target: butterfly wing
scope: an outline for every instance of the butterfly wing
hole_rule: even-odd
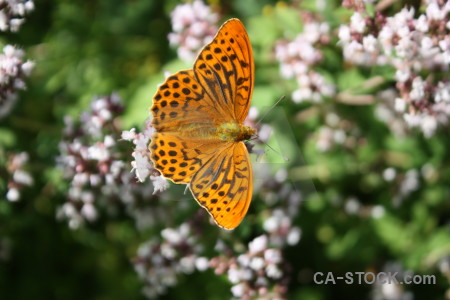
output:
[[[153,116],[152,123],[157,132],[181,132],[194,126],[214,127],[216,122],[225,122],[225,116],[222,111],[215,108],[213,100],[209,96],[196,79],[193,70],[185,70],[169,76],[164,83],[160,85],[153,98],[153,104],[150,110]]]
[[[249,155],[245,145],[241,142],[214,142],[208,139],[200,138],[188,138],[168,133],[156,133],[153,137],[150,145],[151,153],[151,158],[158,170],[167,178],[176,183],[188,183],[192,193],[199,205],[206,209],[218,225],[226,229],[233,229],[239,225],[246,214],[251,202],[253,183],[252,170]]]
[[[226,229],[233,229],[237,227],[245,216],[251,202],[253,185],[253,181],[251,163],[245,144],[241,142],[235,143],[230,142],[221,149],[198,170],[193,177],[189,186],[191,191],[198,203],[208,211],[218,225]]]
[[[216,100],[212,103],[216,109],[225,112],[229,119],[242,123],[245,119],[248,113],[254,84],[254,66],[252,50],[249,38],[243,25],[238,19],[231,19],[222,26],[213,41],[203,48],[194,65],[194,71],[196,78],[211,99]]]
[[[223,142],[202,137],[186,137],[176,132],[169,132],[161,133],[157,132],[152,137],[150,146],[151,152],[151,158],[156,169],[162,173],[165,177],[176,183],[190,183],[194,175],[216,154],[218,150],[224,147]]]

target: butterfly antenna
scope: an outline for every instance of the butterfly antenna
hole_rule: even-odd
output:
[[[265,114],[261,117],[259,121],[257,122],[255,127],[257,127],[261,122],[275,106],[285,98],[284,94],[278,101],[277,99],[277,102],[270,107],[271,108],[267,110]]]
[[[289,161],[289,158],[280,153],[280,152],[276,150],[267,143],[264,144],[271,149],[273,151],[282,157],[285,161]]]

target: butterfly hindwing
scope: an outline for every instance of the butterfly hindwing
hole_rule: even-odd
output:
[[[241,142],[236,143],[229,143],[211,159],[205,163],[193,177],[190,186],[191,191],[198,203],[208,211],[218,225],[227,229],[233,229],[238,226],[244,217],[247,211],[251,201],[253,180],[250,160],[246,146]]]
[[[151,149],[151,158],[156,169],[161,172],[163,176],[176,183],[187,183],[191,182],[192,178],[204,164],[217,152],[217,148],[223,144],[199,137],[183,137],[174,133],[155,133],[152,138],[149,148]]]

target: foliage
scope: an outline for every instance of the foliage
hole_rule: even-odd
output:
[[[208,1],[207,6],[196,1],[196,19],[183,19],[183,10],[192,11],[192,6],[175,1],[86,1],[46,0],[0,2],[1,42],[4,53],[0,58],[0,110],[9,105],[0,115],[0,299],[56,298],[143,299],[147,297],[195,299],[258,298],[321,299],[341,297],[383,299],[441,299],[450,293],[450,203],[448,117],[450,113],[450,91],[448,73],[450,58],[450,1],[288,1]],[[168,73],[190,68],[198,41],[188,44],[193,24],[207,22],[200,38],[209,39],[221,22],[235,16],[245,24],[253,46],[256,69],[252,108],[248,122],[257,127],[260,138],[276,151],[257,143],[253,156],[255,191],[250,211],[238,229],[228,232],[216,227],[181,185],[167,185],[155,173],[141,175],[142,183],[133,177],[132,166],[139,170],[151,132],[146,121],[153,93]],[[343,277],[347,272],[392,272],[436,275],[436,284],[387,285],[379,284],[316,284],[313,276],[317,271]],[[257,121],[283,94],[286,98],[256,126]],[[258,154],[263,147],[268,153]]]

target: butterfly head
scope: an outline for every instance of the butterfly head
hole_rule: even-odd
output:
[[[238,137],[237,140],[240,141],[245,141],[249,140],[253,137],[256,136],[257,132],[256,130],[250,127],[243,125],[241,125],[241,133]]]

